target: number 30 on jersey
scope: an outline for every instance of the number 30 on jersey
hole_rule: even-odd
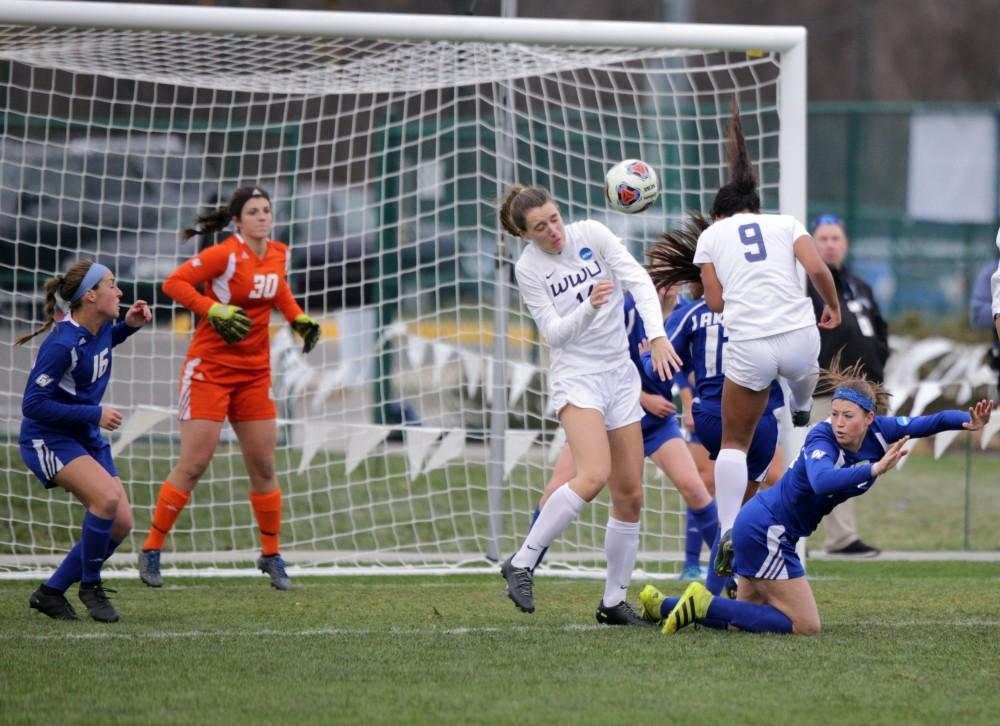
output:
[[[278,285],[278,275],[274,273],[256,274],[253,277],[253,287],[249,294],[249,298],[253,299],[272,298],[275,296]]]

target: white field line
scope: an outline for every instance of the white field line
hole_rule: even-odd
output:
[[[157,631],[130,633],[118,633],[107,631],[79,633],[26,634],[0,634],[1,641],[104,640],[151,640],[213,638],[228,638],[233,639],[256,638],[368,637],[381,635],[394,637],[459,636],[501,633],[533,633],[586,632],[606,630],[607,626],[595,624],[569,624],[557,626],[536,626],[432,628],[422,629],[376,628],[320,628],[284,631],[280,630],[235,630],[231,629],[215,630],[206,629],[189,631]],[[926,627],[993,628],[1000,627],[1000,620],[965,618],[964,619],[910,620],[874,626],[881,628],[903,628]],[[835,621],[823,623],[826,627],[843,625],[858,626],[857,621]]]

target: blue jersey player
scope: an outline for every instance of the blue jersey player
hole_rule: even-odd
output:
[[[137,301],[129,308],[122,322],[117,322],[122,294],[110,269],[87,259],[75,262],[64,275],[50,279],[45,286],[46,322],[40,329],[16,341],[19,346],[42,332],[52,330],[40,347],[26,385],[22,406],[23,419],[19,439],[21,456],[28,467],[46,488],[62,487],[77,497],[86,507],[81,536],[48,581],[33,592],[28,606],[54,619],[80,620],[64,595],[71,584],[80,581],[79,596],[94,620],[111,623],[120,619],[101,581],[101,566],[131,530],[133,519],[129,502],[113,462],[109,446],[99,429],[116,430],[122,421],[122,413],[100,403],[110,378],[112,350],[152,318],[146,301]],[[54,321],[57,302],[69,308],[61,322]]]
[[[966,412],[953,410],[913,418],[876,415],[885,410],[889,394],[881,385],[864,379],[857,364],[851,369],[824,371],[825,383],[833,390],[831,418],[812,428],[798,457],[774,487],[761,491],[740,510],[732,530],[735,547],[734,569],[739,578],[739,600],[716,598],[698,583],[692,583],[680,598],[665,598],[661,593],[644,591],[644,608],[657,608],[664,619],[663,632],[669,634],[693,622],[719,629],[735,628],[751,632],[817,634],[821,626],[815,599],[795,550],[797,540],[812,533],[826,514],[845,500],[866,493],[881,475],[892,469],[906,453],[903,447],[910,438],[926,437],[948,430],[979,430],[989,421],[994,402],[982,400]]]

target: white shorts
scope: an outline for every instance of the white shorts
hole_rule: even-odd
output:
[[[553,379],[550,385],[550,405],[557,417],[565,406],[571,404],[577,407],[598,410],[604,417],[606,430],[614,430],[642,420],[644,413],[639,401],[641,389],[640,375],[630,359],[607,371],[584,374],[560,380]]]
[[[725,377],[746,388],[756,391],[767,389],[779,374],[792,382],[818,373],[818,357],[820,349],[820,338],[817,326],[811,326],[757,339],[728,342],[723,351],[723,370]]]

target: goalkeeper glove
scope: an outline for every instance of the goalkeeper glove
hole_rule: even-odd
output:
[[[242,341],[247,335],[250,329],[252,321],[241,307],[218,303],[214,303],[206,314],[209,322],[226,342],[230,344]]]
[[[300,314],[292,321],[291,326],[295,332],[301,336],[304,342],[303,347],[303,353],[309,353],[316,345],[320,336],[320,327],[317,321],[313,318],[305,314]]]

